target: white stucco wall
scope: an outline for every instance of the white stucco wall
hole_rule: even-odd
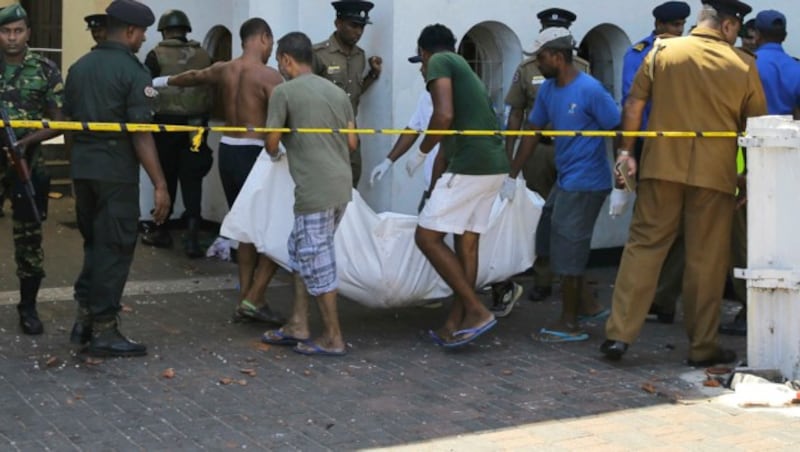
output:
[[[624,47],[648,35],[653,27],[652,9],[663,0],[607,0],[601,4],[594,0],[534,1],[526,0],[503,0],[489,4],[482,0],[381,0],[370,14],[373,24],[368,26],[359,44],[369,56],[380,55],[384,60],[382,76],[362,98],[358,118],[359,126],[366,128],[403,128],[413,111],[417,97],[423,88],[418,65],[407,63],[407,57],[415,53],[418,34],[425,25],[440,22],[452,29],[459,42],[472,27],[481,23],[496,22],[508,28],[514,45],[528,50],[541,28],[535,13],[545,8],[560,7],[574,11],[579,17],[570,29],[579,44],[589,35],[595,45],[602,47],[603,61],[593,63],[614,77],[606,84],[618,100]],[[328,0],[171,0],[168,8],[182,9],[190,16],[194,30],[191,36],[201,42],[212,25],[225,25],[233,34],[233,57],[241,53],[238,29],[242,22],[251,17],[262,17],[271,25],[276,39],[290,31],[302,30],[315,42],[326,39],[334,29],[335,13]],[[363,170],[359,192],[376,211],[415,212],[423,186],[421,171],[412,178],[406,175],[402,158],[375,188],[368,184],[370,170],[385,157],[397,136],[369,135],[362,137]],[[767,4],[751,1],[756,11],[769,7],[781,10],[789,19],[789,38],[785,46],[788,52],[800,56],[800,22],[792,19],[800,16],[800,1],[775,0]],[[227,210],[215,167],[205,183],[204,217],[219,221]],[[602,214],[593,245],[599,247],[619,245],[627,233],[627,219],[610,220]],[[503,62],[504,87],[508,85],[516,67],[524,57],[521,53],[511,55],[508,44]],[[153,26],[148,32],[148,40],[140,53],[141,59],[161,38]],[[687,22],[686,32],[695,23],[700,6],[700,0],[689,0],[693,11]],[[159,16],[167,8],[162,1],[145,0]],[[143,213],[149,210],[143,195]],[[273,57],[268,64],[276,65]]]

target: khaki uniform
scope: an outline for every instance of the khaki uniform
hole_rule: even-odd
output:
[[[358,46],[354,46],[351,53],[346,53],[333,33],[328,39],[313,46],[314,57],[313,62],[313,72],[331,81],[345,91],[349,97],[354,112],[357,117],[360,98],[363,93],[363,84],[364,74],[367,66],[367,62],[364,50]],[[362,163],[360,145],[357,150],[351,153],[350,157],[353,180],[353,187],[357,187],[361,172]]]
[[[519,65],[515,73],[510,87],[505,99],[506,105],[515,110],[523,109],[523,124],[527,123],[527,118],[533,108],[538,91],[545,80],[539,69],[535,58],[528,58]],[[545,139],[539,143],[532,157],[527,160],[522,170],[523,176],[529,189],[538,193],[542,198],[547,199],[557,179],[557,174],[555,164],[555,148],[551,139]],[[552,284],[552,276],[547,259],[538,259],[534,267],[536,275],[535,286],[548,287]],[[590,73],[589,62],[576,56],[573,61],[576,67],[583,72]]]
[[[690,342],[689,359],[699,361],[713,358],[718,352],[718,328],[722,293],[730,252],[731,228],[735,205],[737,144],[735,138],[725,139],[696,137],[679,139],[655,138],[646,141],[642,157],[640,180],[629,239],[624,251],[615,286],[611,316],[606,325],[607,339],[631,343],[639,334],[655,291],[657,279],[666,255],[682,224],[686,249],[686,268],[683,285],[684,321]],[[637,75],[630,95],[634,98],[653,101],[648,130],[744,131],[747,117],[766,114],[766,103],[754,59],[725,42],[721,32],[698,26],[690,36],[661,41],[646,58]]]

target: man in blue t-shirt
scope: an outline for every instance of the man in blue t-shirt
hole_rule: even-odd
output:
[[[763,87],[767,102],[767,110],[770,115],[793,115],[800,120],[800,67],[800,63],[785,52],[782,45],[787,36],[787,24],[786,17],[780,12],[773,10],[766,10],[758,13],[754,25],[756,31],[755,38],[757,47],[756,54],[756,63]]]
[[[553,272],[561,276],[562,298],[562,313],[560,319],[532,336],[541,342],[567,342],[587,340],[589,336],[579,327],[579,313],[583,319],[597,319],[608,315],[608,310],[603,308],[588,294],[583,277],[588,260],[592,234],[597,216],[612,186],[612,176],[604,139],[588,137],[556,137],[555,142],[555,160],[558,177],[544,207],[537,231],[537,255],[549,255]],[[540,130],[550,123],[555,130],[609,130],[619,125],[621,120],[619,107],[598,80],[575,69],[572,63],[574,40],[566,28],[551,28],[543,31],[534,43],[534,50],[541,73],[547,79],[540,89],[527,125],[529,130]],[[512,198],[514,181],[524,164],[539,142],[539,136],[525,136],[522,141],[501,194],[504,198]]]

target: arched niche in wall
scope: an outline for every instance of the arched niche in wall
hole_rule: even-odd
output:
[[[623,61],[625,53],[632,43],[626,33],[616,25],[604,23],[594,27],[589,31],[580,43],[578,55],[590,62],[592,75],[603,83],[616,100],[621,100],[621,85]]]
[[[230,31],[224,26],[220,25],[216,25],[209,30],[204,39],[203,46],[210,56],[213,62],[228,61],[232,59],[232,36]],[[212,119],[224,120],[224,111],[223,107],[224,99],[222,99],[221,91],[218,89],[215,93],[211,115]]]
[[[486,86],[496,113],[501,124],[506,123],[503,119],[504,109],[504,99],[514,72],[522,57],[522,49],[519,38],[509,27],[502,23],[494,21],[486,21],[475,25],[468,30],[458,45],[458,53],[464,57]]]

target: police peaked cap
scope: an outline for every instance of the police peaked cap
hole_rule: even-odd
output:
[[[737,18],[741,20],[752,11],[752,7],[745,3],[738,0],[702,0],[702,4],[711,6],[720,13],[726,14]]]
[[[656,7],[651,11],[655,19],[661,22],[671,22],[685,19],[692,13],[689,5],[682,1],[668,1]]]
[[[84,17],[84,21],[87,23],[87,27],[90,29],[105,27],[107,26],[107,20],[108,16],[105,14],[95,14]]]
[[[337,18],[350,21],[364,25],[373,23],[369,19],[369,11],[375,6],[372,2],[361,0],[341,0],[332,2],[332,5],[335,9],[337,13]]]
[[[6,24],[26,19],[28,17],[25,9],[19,4],[14,4],[3,8],[0,11],[0,25],[6,25]]]
[[[146,28],[152,25],[155,21],[155,17],[151,9],[147,6],[135,0],[115,0],[105,9],[108,16],[125,23],[139,27]]]
[[[577,18],[576,14],[567,10],[559,8],[549,8],[539,12],[536,17],[541,21],[542,29],[553,27],[569,28]]]

